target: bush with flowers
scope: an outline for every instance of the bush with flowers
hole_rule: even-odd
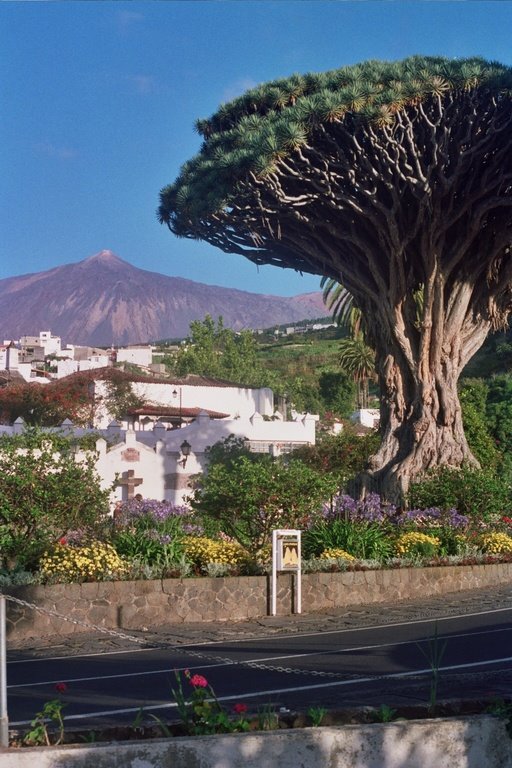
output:
[[[439,553],[440,538],[416,531],[412,531],[400,535],[395,542],[395,547],[397,555],[401,557],[419,556],[424,557],[432,557]]]
[[[396,508],[382,502],[378,494],[370,492],[364,500],[356,500],[346,494],[337,494],[328,504],[324,504],[321,517],[313,520],[311,525],[305,531],[303,540],[304,552],[307,557],[319,557],[324,550],[334,548],[344,550],[355,558],[384,560],[393,554],[393,550],[391,520],[396,513]]]
[[[512,553],[512,537],[504,533],[499,532],[485,533],[480,537],[479,546],[482,551],[489,554],[505,554]]]
[[[175,672],[176,686],[172,691],[185,732],[189,735],[200,735],[248,731],[249,723],[246,717],[247,707],[243,702],[236,703],[232,709],[233,715],[229,714],[222,706],[218,700],[212,687],[204,676],[197,674],[193,674],[186,668],[184,675],[187,690],[185,693],[182,678],[179,672]]]
[[[252,561],[251,555],[239,544],[231,540],[227,537],[224,539],[214,540],[206,537],[188,536],[183,539],[183,549],[186,557],[197,567],[202,570],[206,570],[209,563],[216,563],[226,565],[231,567],[235,572],[243,568],[247,568]]]
[[[133,499],[117,505],[111,530],[111,542],[120,555],[141,566],[147,566],[159,570],[161,577],[173,570],[183,557],[182,541],[185,533],[193,530],[191,519],[191,510],[183,505],[175,505],[170,502],[151,499]]]
[[[468,516],[459,514],[455,508],[444,510],[437,507],[430,507],[422,509],[414,509],[403,512],[395,517],[393,521],[399,531],[417,531],[439,539],[438,554],[445,556],[462,554],[467,551],[468,545],[467,533],[470,525],[470,520]]]
[[[342,559],[352,561],[356,559],[344,550],[340,548],[332,548],[328,548],[322,551],[319,556],[320,559]]]
[[[98,541],[93,541],[83,546],[75,546],[64,543],[59,543],[51,550],[44,554],[40,561],[40,575],[43,582],[52,583],[87,582],[123,578],[127,571],[127,562],[121,558],[111,545]]]

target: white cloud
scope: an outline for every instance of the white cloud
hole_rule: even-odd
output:
[[[221,99],[222,102],[228,102],[239,96],[247,90],[255,88],[258,84],[257,82],[250,78],[239,78],[224,89]]]
[[[141,94],[145,94],[153,92],[157,89],[157,85],[155,79],[151,76],[141,74],[137,74],[128,78],[131,84],[137,93]]]
[[[35,150],[40,154],[53,158],[64,160],[68,160],[77,156],[77,151],[71,147],[65,146],[57,146],[49,142],[39,142],[34,145]]]
[[[144,15],[140,13],[132,11],[124,10],[126,11],[120,11],[117,16],[118,25],[121,31],[125,31],[130,27],[144,20]]]

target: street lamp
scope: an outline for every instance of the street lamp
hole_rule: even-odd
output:
[[[179,395],[179,423],[178,428],[181,428],[182,420],[181,416],[182,412],[182,389],[180,386],[179,393],[175,388],[172,393],[173,398],[175,398]]]
[[[90,414],[89,425],[92,430],[94,427],[95,407],[96,403],[95,396],[95,383],[96,382],[92,381],[87,384],[88,395],[91,402],[90,409]]]
[[[187,460],[190,455],[191,451],[191,446],[186,439],[184,440],[180,447],[181,454],[183,458],[177,462],[182,465],[183,469],[186,466]]]

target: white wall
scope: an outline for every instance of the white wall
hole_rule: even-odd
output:
[[[249,418],[256,412],[268,416],[272,416],[274,411],[274,398],[272,390],[268,388],[253,389],[234,386],[200,386],[159,383],[134,382],[132,386],[133,392],[150,404],[180,408],[180,395],[182,408],[197,408],[226,414],[232,418]],[[107,383],[98,379],[95,383],[95,398],[97,405],[95,419],[95,426],[100,429],[106,429],[113,420],[112,414],[107,411],[104,401],[108,391]],[[176,398],[172,395],[176,391]]]
[[[149,367],[152,362],[152,346],[142,346],[138,347],[120,348],[116,353],[116,358],[117,362],[126,362],[141,366]]]
[[[177,504],[184,503],[191,490],[189,478],[204,471],[207,464],[206,449],[231,435],[248,438],[252,448],[276,455],[293,447],[305,444],[314,444],[316,417],[309,415],[291,422],[275,421],[266,421],[257,413],[250,419],[212,419],[204,412],[195,421],[181,429],[167,430],[160,424],[151,431],[123,431],[113,427],[104,432],[111,440],[117,435],[122,441],[108,450],[106,440],[100,439],[97,444],[99,455],[96,466],[104,488],[111,487],[117,477],[122,479],[128,470],[134,470],[134,476],[143,482],[134,489],[134,493],[141,493],[143,497],[170,501]],[[113,503],[127,498],[126,490],[118,485],[111,495]],[[184,467],[181,445],[186,440],[192,448]]]

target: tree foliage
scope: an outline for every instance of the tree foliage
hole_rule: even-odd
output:
[[[249,91],[196,125],[205,140],[198,155],[185,164],[176,182],[161,191],[159,218],[178,236],[203,239],[226,251],[238,253],[257,263],[289,267],[334,279],[346,287],[368,322],[368,341],[375,350],[381,393],[382,446],[371,462],[367,479],[396,498],[405,491],[412,475],[439,464],[476,463],[465,439],[457,390],[458,376],[491,329],[505,326],[512,307],[512,261],[510,257],[512,214],[512,68],[477,58],[461,60],[414,56],[399,62],[370,61],[324,73],[277,80]]]
[[[94,531],[105,518],[108,512],[109,490],[101,490],[92,455],[78,464],[75,459],[72,442],[61,436],[30,430],[24,435],[0,437],[0,551],[4,564],[12,560],[29,567],[34,565],[41,554],[55,543],[70,530]]]
[[[11,424],[18,418],[22,418],[28,426],[59,426],[64,420],[69,419],[77,425],[84,425],[88,423],[90,411],[90,399],[86,380],[71,376],[45,384],[33,383],[20,383],[12,384],[0,389],[0,422]]]
[[[228,463],[209,464],[208,473],[199,479],[191,500],[191,505],[198,515],[208,521],[214,520],[222,532],[234,538],[243,546],[252,549],[260,549],[270,542],[272,530],[276,528],[301,528],[321,511],[322,503],[330,498],[337,490],[337,481],[335,476],[312,469],[298,460],[274,459],[268,456],[248,457],[243,455]]]
[[[347,481],[363,470],[367,464],[369,458],[379,446],[380,438],[376,432],[361,436],[357,434],[353,427],[346,426],[340,434],[336,435],[327,434],[319,435],[315,445],[301,446],[292,453],[292,460],[298,459],[312,468],[322,472],[333,473],[337,475],[339,489],[345,488]]]
[[[268,377],[257,356],[257,347],[252,331],[246,330],[237,333],[224,326],[222,316],[215,321],[208,315],[201,321],[192,321],[190,325],[190,334],[178,351],[172,364],[173,372],[179,376],[194,374],[255,386],[265,386]]]

